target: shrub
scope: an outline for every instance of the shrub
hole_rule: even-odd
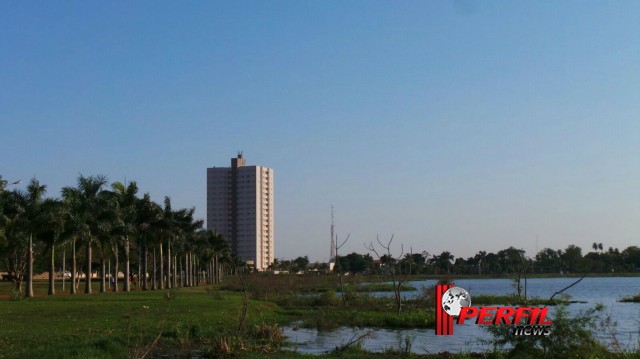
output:
[[[12,301],[20,301],[24,299],[24,298],[23,294],[20,291],[14,290],[10,293],[10,295],[9,299]]]
[[[594,333],[602,324],[603,320],[601,316],[604,307],[600,304],[590,309],[582,311],[573,317],[569,317],[565,302],[557,306],[552,319],[552,330],[550,335],[544,336],[514,336],[513,331],[513,326],[503,325],[492,325],[484,327],[494,338],[488,341],[494,346],[494,350],[499,350],[510,348],[506,356],[512,358],[557,358],[576,357],[606,357],[608,352],[595,338]]]
[[[165,291],[163,295],[164,299],[167,300],[175,300],[177,294],[175,290],[171,289],[172,290]]]

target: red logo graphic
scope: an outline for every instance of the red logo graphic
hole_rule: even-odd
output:
[[[479,307],[471,306],[471,297],[465,289],[448,284],[438,284],[435,288],[436,335],[453,335],[454,318],[457,317],[457,324],[464,324],[465,320],[475,318],[475,324],[482,325],[498,325],[503,324],[513,326],[513,335],[550,335],[552,322],[547,319],[548,307],[513,307],[509,306],[501,307]]]
[[[453,335],[453,317],[446,313],[442,305],[442,298],[444,293],[448,290],[454,286],[450,284],[437,284],[436,287],[435,303],[436,319],[436,335]]]

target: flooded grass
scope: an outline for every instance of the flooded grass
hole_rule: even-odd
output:
[[[640,303],[640,294],[638,294],[634,296],[624,297],[619,300],[619,302],[634,303]]]

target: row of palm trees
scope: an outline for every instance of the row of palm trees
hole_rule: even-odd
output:
[[[122,183],[114,181],[109,188],[106,176],[80,176],[75,187],[63,187],[60,198],[46,198],[46,187],[34,178],[28,184],[25,190],[16,189],[9,191],[6,187],[7,182],[0,177],[0,255],[11,278],[16,284],[16,289],[22,292],[22,281],[26,282],[25,296],[32,297],[35,253],[34,244],[44,244],[44,252],[50,254],[49,271],[49,295],[55,295],[55,249],[63,246],[71,248],[71,293],[76,294],[78,281],[77,249],[85,248],[85,293],[91,293],[92,264],[96,258],[100,268],[100,292],[106,291],[108,275],[106,271],[106,261],[115,260],[115,273],[121,273],[120,263],[123,263],[124,282],[123,291],[131,291],[131,278],[139,278],[142,289],[159,289],[198,285],[203,279],[209,282],[220,282],[225,267],[230,268],[236,261],[223,238],[215,232],[203,229],[203,221],[194,219],[194,208],[174,210],[169,197],[165,197],[163,205],[153,202],[148,193],[139,198],[137,182]],[[131,274],[131,261],[137,250],[138,258],[138,275]],[[114,275],[114,290],[118,290],[118,276]],[[149,274],[150,259],[154,270]]]

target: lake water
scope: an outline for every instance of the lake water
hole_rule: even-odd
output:
[[[640,326],[640,303],[623,303],[616,301],[622,297],[631,296],[640,293],[640,277],[605,277],[595,278],[589,277],[564,292],[573,300],[586,303],[575,303],[568,306],[569,313],[574,313],[594,307],[598,303],[604,304],[605,310],[617,324],[615,328],[615,336],[622,348],[628,350],[640,346],[639,338]],[[445,352],[474,352],[492,350],[489,346],[481,343],[481,339],[489,339],[488,334],[478,325],[472,324],[469,320],[469,324],[454,325],[454,336],[436,336],[433,329],[392,330],[388,329],[373,329],[373,335],[363,340],[363,348],[370,351],[378,352],[390,348],[399,348],[408,336],[412,343],[412,351],[419,354]],[[346,343],[351,339],[370,331],[365,328],[340,328],[329,331],[318,331],[314,329],[284,327],[284,334],[293,345],[291,348],[303,353],[323,353]],[[455,285],[466,289],[470,294],[473,302],[473,296],[481,294],[511,294],[515,291],[512,279],[455,279]],[[574,282],[578,278],[534,278],[527,281],[527,293],[529,297],[549,298],[553,293],[562,289]],[[408,282],[419,291],[402,292],[404,298],[413,298],[421,293],[421,288],[435,285],[437,280],[423,280]],[[602,342],[607,343],[611,340],[611,333],[596,333]],[[385,296],[394,294],[380,292],[373,295]],[[549,308],[553,315],[553,307]]]

